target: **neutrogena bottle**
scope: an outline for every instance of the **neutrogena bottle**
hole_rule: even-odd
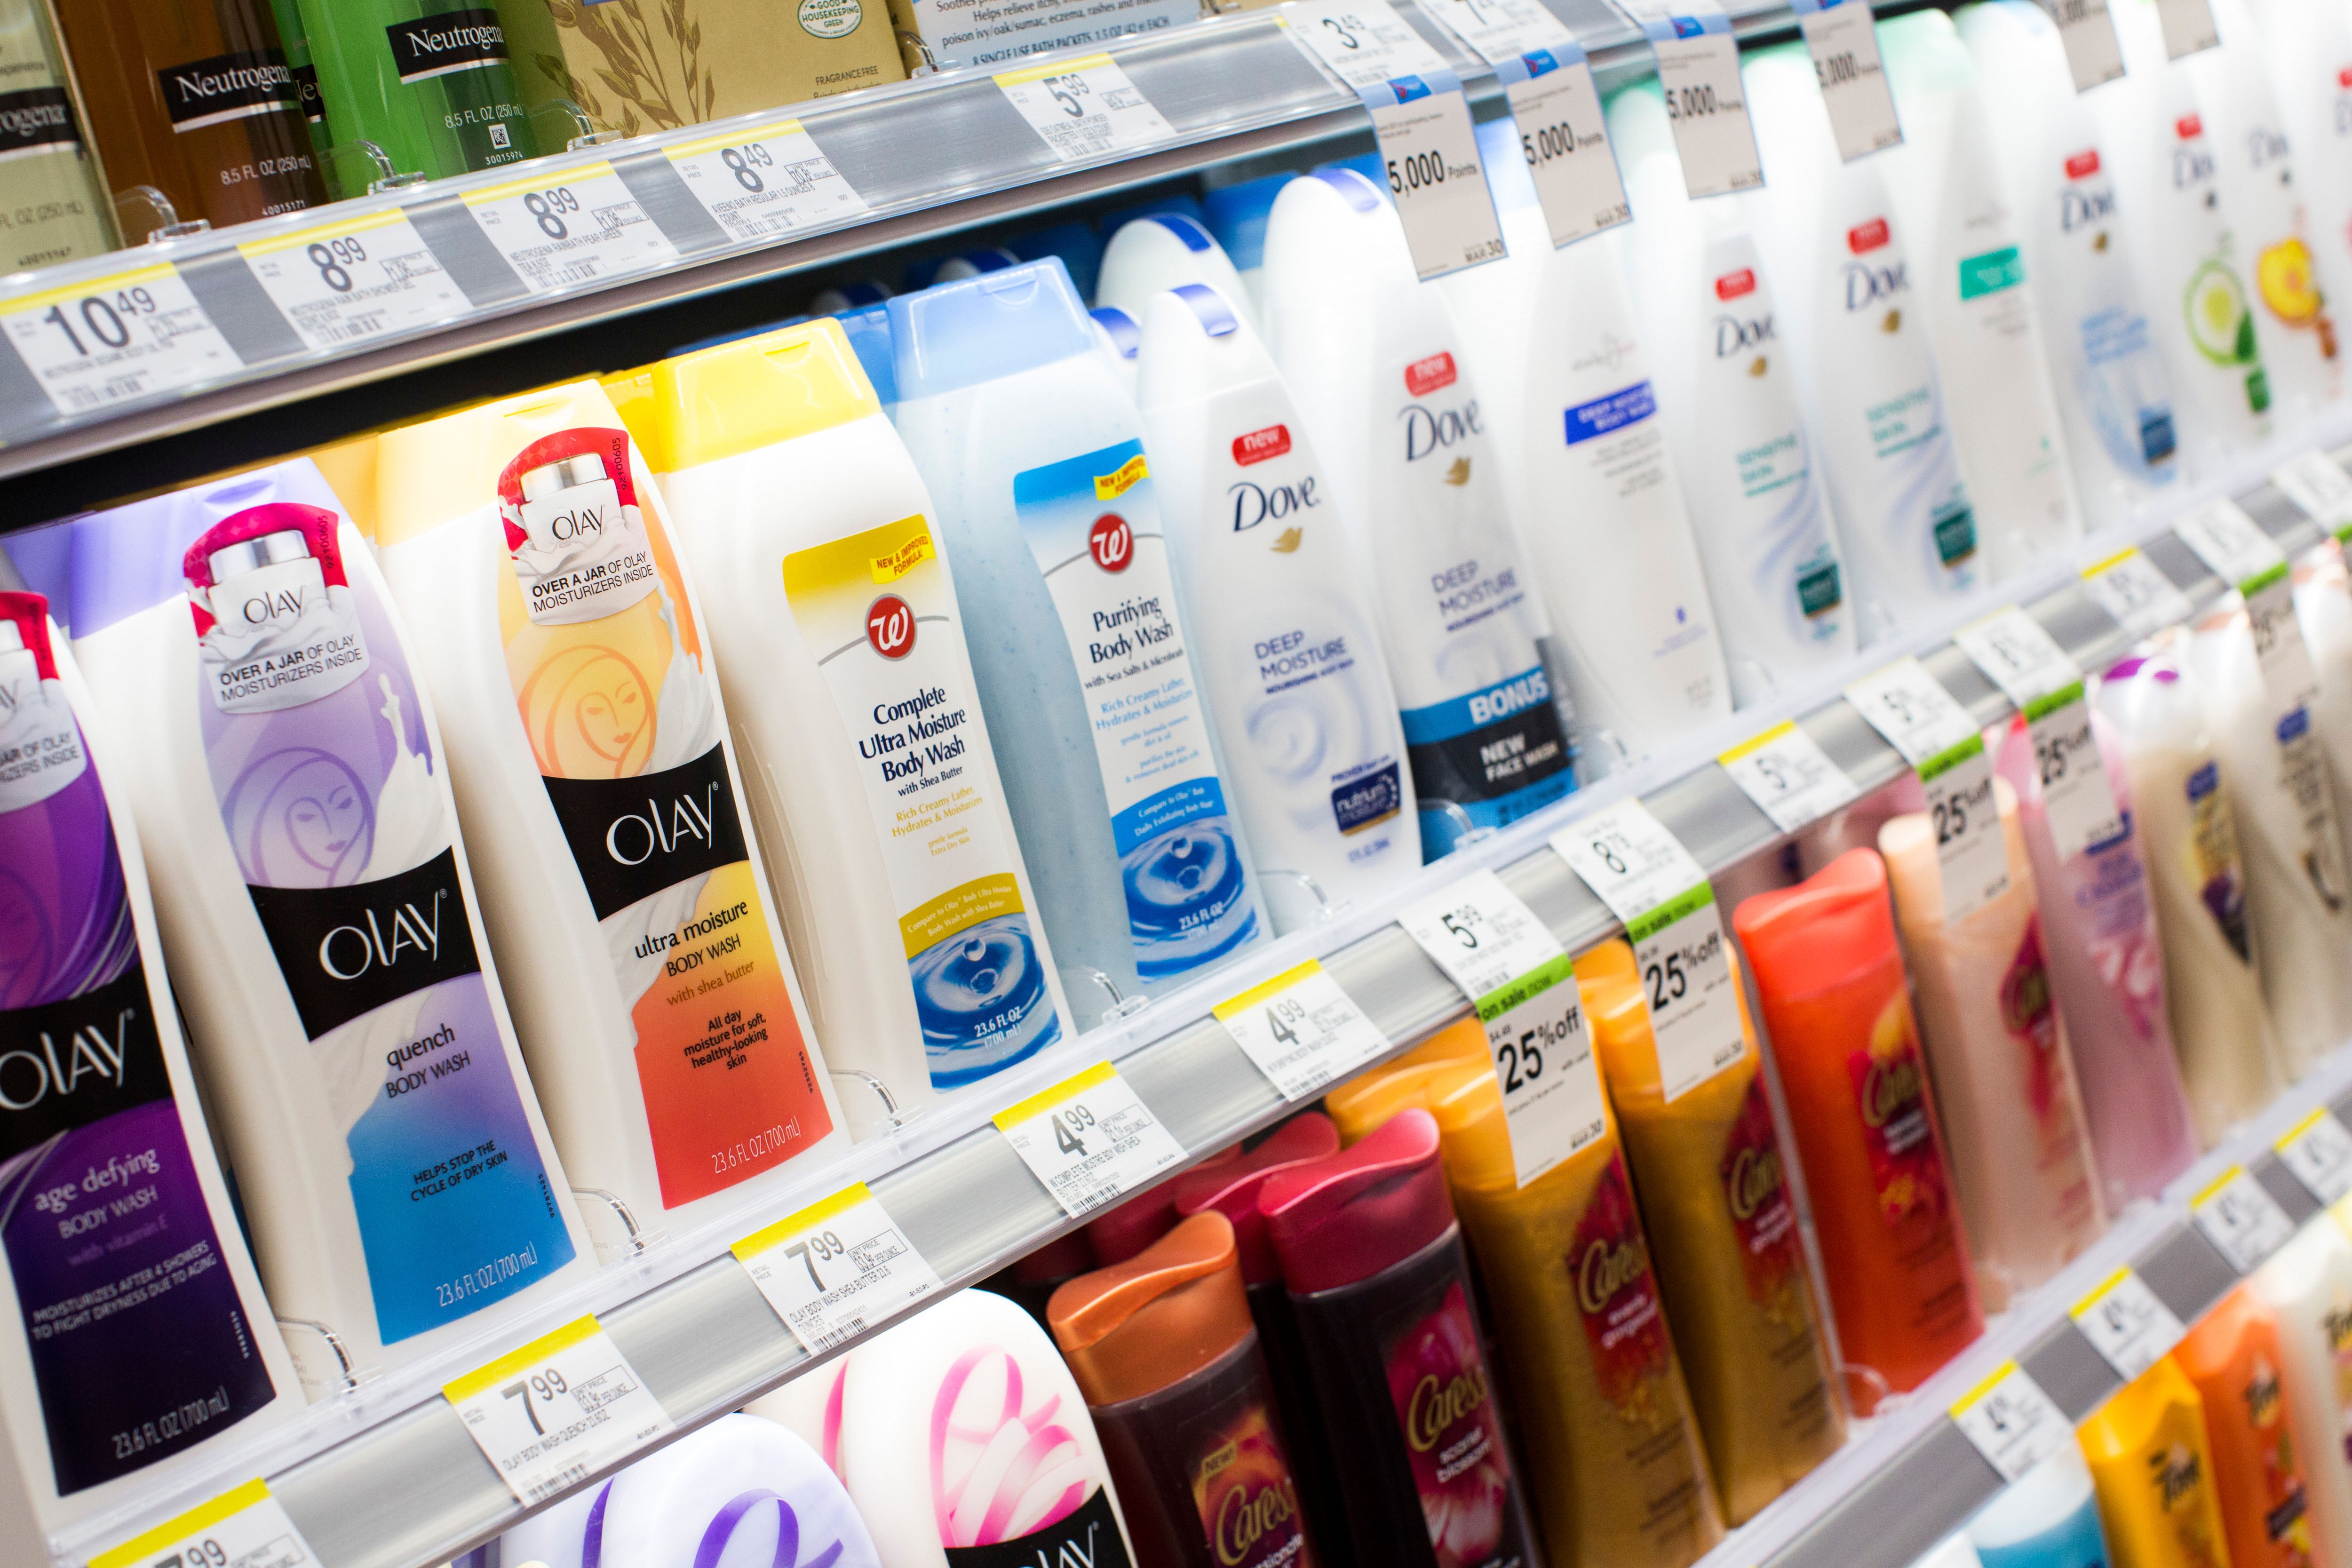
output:
[[[331,108],[332,136],[346,146],[362,139],[382,151],[396,173],[444,177],[533,158],[539,153],[517,81],[500,15],[490,5],[436,0],[298,0],[323,99]],[[346,157],[338,169],[347,177],[373,164]]]
[[[0,268],[19,271],[103,252],[117,244],[111,201],[73,100],[69,73],[44,0],[12,0],[0,7],[0,211],[8,214],[5,244],[0,244]]]

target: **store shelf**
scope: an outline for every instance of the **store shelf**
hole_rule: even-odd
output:
[[[1314,954],[1391,1039],[1408,1043],[1468,1011],[1459,994],[1392,921],[1396,910],[1482,866],[1492,867],[1574,952],[1614,932],[1613,918],[1547,846],[1549,836],[1597,806],[1635,792],[1716,876],[1785,838],[1711,761],[1720,749],[1793,716],[1866,792],[1900,776],[1905,763],[1839,695],[1844,683],[1906,652],[1916,653],[1983,724],[2007,716],[2009,703],[1947,639],[1955,627],[1998,606],[1990,595],[1952,608],[1906,643],[1877,647],[1787,701],[1754,709],[1423,872],[1374,907],[1343,909],[1221,974],[1072,1042],[992,1083],[986,1100],[949,1108],[820,1172],[730,1230],[669,1238],[530,1315],[484,1313],[482,1340],[315,1406],[293,1425],[221,1446],[130,1510],[87,1521],[54,1545],[61,1561],[77,1561],[256,1473],[266,1476],[326,1568],[425,1568],[513,1525],[523,1514],[436,1391],[441,1382],[585,1310],[593,1310],[682,1431],[722,1414],[812,1364],[725,1247],[763,1221],[862,1178],[949,1286],[971,1283],[1071,1226],[989,1121],[990,1113],[1098,1059],[1110,1058],[1195,1158],[1279,1120],[1289,1109],[1209,1013],[1212,1003]],[[2113,1384],[2063,1311],[2116,1259],[2130,1258],[2186,1319],[2221,1291],[2231,1276],[2187,1221],[2183,1187],[2163,1206],[2126,1215],[2096,1252],[2006,1318],[1986,1343],[1727,1542],[1712,1568],[1897,1568],[1995,1489],[1996,1477],[1939,1415],[1980,1362],[2015,1352],[2072,1413],[2087,1408]],[[2209,489],[2179,495],[2013,587],[2030,613],[2086,668],[2116,658],[2131,641],[2079,588],[2078,567],[2134,542],[2198,605],[2224,591],[2168,526]],[[2318,531],[2260,477],[2275,461],[2319,442],[2352,438],[2352,414],[2249,458],[2221,485],[2291,552],[2317,541]],[[2251,1132],[2215,1158],[2244,1159],[2298,1215],[2312,1207]],[[2274,1111],[2285,1119],[2352,1083],[2352,1057],[2292,1091]]]

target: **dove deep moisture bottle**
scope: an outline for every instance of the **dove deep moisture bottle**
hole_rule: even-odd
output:
[[[878,1126],[877,1110],[909,1111],[1029,1057],[1062,1037],[1065,1008],[1033,885],[1015,840],[930,496],[835,323],[823,320],[656,363],[630,407],[700,582],[712,584],[710,625],[753,783],[754,821],[783,893],[787,933],[813,991],[820,1037],[841,1041],[835,1066],[865,1087],[844,1089],[860,1135]]]
[[[1012,818],[1078,1030],[1149,989],[1182,984],[1243,949],[1266,930],[1228,802],[1184,613],[1171,578],[1159,495],[1135,409],[1096,350],[1091,326],[1059,261],[1047,258],[891,300],[898,390],[898,429],[933,500],[942,546],[953,563],[973,671]]]
[[[1266,234],[1265,340],[1326,465],[1342,520],[1369,574],[1390,671],[1401,702],[1425,859],[1512,823],[1573,792],[1568,742],[1539,650],[1549,628],[1505,508],[1478,385],[1444,293],[1418,282],[1394,208],[1355,170],[1334,167],[1290,183],[1276,199]]]
[[[1915,263],[1874,158],[1843,164],[1833,146],[1812,67],[1801,47],[1764,51],[1743,70],[1769,184],[1761,198],[1756,235],[1773,277],[1797,280],[1780,300],[1804,405],[1820,440],[1864,646],[1899,633],[1906,618],[1973,591],[1987,580],[1979,529],[1927,331],[1925,294],[1915,286]]]
[[[445,1329],[483,1308],[563,1277],[589,1252],[509,1022],[479,919],[435,717],[372,552],[316,468],[299,459],[82,519],[74,525],[76,655],[123,738],[122,791],[142,823],[166,956],[239,1183],[241,1205],[271,1302],[312,1394],[446,1344]]]
[[[1139,383],[1141,415],[1163,499],[1171,563],[1191,618],[1199,669],[1217,724],[1234,748],[1226,775],[1277,931],[1295,929],[1333,905],[1393,887],[1422,863],[1415,800],[1397,700],[1377,642],[1372,614],[1331,489],[1288,392],[1257,339],[1213,289],[1192,284],[1155,296],[1147,308]]]
[[[2120,217],[2113,162],[2103,155],[2098,127],[2074,89],[2055,26],[2032,0],[1996,0],[1965,7],[1954,18],[1974,58],[2009,195],[2019,205],[2027,272],[2038,295],[2055,389],[2080,502],[2091,526],[2112,522],[2179,475],[2173,387]]]
[[[1265,236],[1273,204],[1281,190],[1296,174],[1285,171],[1209,191],[1203,200],[1203,221],[1235,269],[1253,307],[1262,302],[1263,264]]]
[[[689,1207],[757,1181],[772,1191],[782,1166],[813,1150],[835,1147],[839,1117],[750,834],[705,619],[649,472],[604,392],[592,382],[547,389],[385,434],[378,439],[378,532],[383,572],[411,632],[410,651],[441,725],[465,838],[505,993],[551,1128],[600,1254],[626,1256],[646,1232],[711,1213]]]
[[[0,1553],[12,1563],[47,1560],[45,1534],[75,1517],[127,1502],[210,1440],[299,1405],[297,1377],[265,1303],[205,1129],[164,974],[132,815],[103,784],[124,766],[88,722],[92,705],[39,594],[0,593],[0,1242],[7,1263],[0,1292],[0,1490],[29,1501],[0,1510]]]
[[[1792,361],[1781,338],[1774,291],[1749,231],[1741,200],[1691,202],[1658,100],[1645,98],[1619,116],[1632,132],[1617,145],[1638,223],[1631,234],[1632,272],[1644,339],[1650,343],[1667,438],[1692,507],[1692,529],[1704,542],[1709,593],[1720,626],[1735,703],[1751,704],[1854,652],[1856,637],[1824,479],[1796,396]]]
[[[1249,326],[1260,327],[1254,301],[1230,258],[1208,228],[1196,218],[1175,213],[1160,213],[1131,220],[1119,226],[1105,249],[1095,298],[1097,306],[1119,310],[1139,321],[1152,295],[1188,283],[1201,284],[1218,291]]]

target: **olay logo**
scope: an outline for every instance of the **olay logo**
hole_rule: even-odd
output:
[[[2098,173],[2101,167],[2100,156],[2096,149],[2093,148],[2076,153],[2067,158],[2063,164],[2066,176],[2071,180],[2078,180]]]
[[[1090,557],[1101,570],[1114,574],[1124,571],[1132,562],[1133,538],[1129,525],[1119,513],[1107,512],[1097,519],[1090,528],[1087,540]]]
[[[878,597],[869,607],[866,622],[867,640],[876,652],[886,658],[895,660],[907,657],[914,646],[916,619],[912,607],[902,598],[891,593]]]
[[[629,813],[614,817],[604,837],[606,852],[615,863],[625,866],[642,865],[657,852],[665,855],[675,854],[683,841],[692,840],[695,847],[708,849],[713,843],[713,819],[718,784],[706,784],[703,800],[698,804],[689,793],[673,796],[666,812],[655,799],[648,797],[644,813]]]
[[[1286,454],[1291,448],[1291,439],[1286,425],[1276,424],[1234,438],[1231,447],[1233,457],[1237,465],[1245,467]]]
[[[551,540],[559,543],[601,535],[603,525],[601,509],[592,506],[576,506],[568,510],[553,513],[542,521]]]
[[[1728,301],[1752,292],[1756,287],[1754,269],[1743,268],[1737,271],[1721,276],[1715,280],[1714,289],[1720,300]]]
[[[346,923],[331,929],[318,945],[320,968],[335,980],[350,983],[379,966],[388,968],[397,963],[404,952],[413,951],[433,963],[439,956],[442,903],[449,889],[436,889],[426,901],[429,916],[414,900],[393,905],[386,917],[373,908],[364,911],[362,923]]]
[[[1450,353],[1442,352],[1407,365],[1404,374],[1404,381],[1410,395],[1417,398],[1453,384],[1458,379],[1458,372]]]
[[[1874,217],[1867,222],[1849,229],[1846,236],[1850,252],[1855,255],[1862,255],[1886,245],[1891,237],[1889,226],[1885,217]]]
[[[2179,118],[2174,124],[2178,138],[2184,141],[2196,139],[2203,134],[2200,117],[2193,112]]]
[[[298,585],[248,596],[240,604],[239,612],[247,626],[260,626],[282,619],[299,619],[303,607],[302,589]]]
[[[1727,1194],[1734,1217],[1743,1222],[1750,1219],[1782,1191],[1784,1180],[1780,1159],[1776,1149],[1742,1148],[1737,1155],[1727,1181]]]
[[[73,1029],[61,1043],[46,1028],[38,1032],[39,1050],[17,1049],[0,1055],[0,1110],[17,1112],[37,1106],[53,1093],[63,1097],[73,1094],[85,1079],[93,1077],[119,1088],[122,1082],[130,1022],[138,1016],[135,1009],[123,1008],[116,1016],[112,1040],[102,1027],[86,1024]]]
[[[1580,1307],[1588,1317],[1600,1317],[1618,1293],[1647,1273],[1646,1253],[1638,1236],[1623,1240],[1595,1239],[1586,1249],[1578,1269],[1577,1287]]]
[[[1776,339],[1774,318],[1769,315],[1753,319],[1746,319],[1719,314],[1716,321],[1716,354],[1718,359],[1729,357],[1759,347]]]
[[[1444,1384],[1433,1374],[1424,1375],[1415,1386],[1408,1409],[1408,1441],[1414,1451],[1425,1453],[1438,1447],[1451,1429],[1479,1408],[1487,1400],[1483,1367],[1472,1364]]]

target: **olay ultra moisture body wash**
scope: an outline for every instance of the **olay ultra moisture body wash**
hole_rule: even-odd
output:
[[[826,1142],[840,1121],[740,805],[742,794],[701,612],[647,470],[602,389],[588,382],[534,393],[387,434],[379,439],[379,535],[385,575],[415,636],[416,658],[447,740],[459,810],[510,1006],[568,1172],[600,1252],[625,1253],[642,1231],[694,1219],[679,1211],[765,1176]]]
[[[123,737],[125,795],[142,823],[167,956],[234,1163],[257,1261],[312,1394],[446,1342],[433,1331],[561,1276],[589,1252],[518,1048],[478,917],[434,712],[413,671],[409,645],[365,542],[316,468],[301,459],[83,519],[73,525],[75,652]]]

